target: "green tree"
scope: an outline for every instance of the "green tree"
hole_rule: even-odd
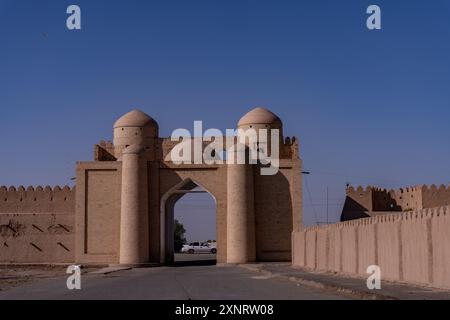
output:
[[[184,244],[186,243],[185,233],[186,231],[182,223],[175,219],[174,224],[174,250],[175,252],[179,252]]]

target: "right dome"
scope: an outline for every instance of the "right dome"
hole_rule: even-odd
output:
[[[282,122],[280,118],[272,112],[266,108],[262,107],[256,107],[247,113],[240,119],[238,123],[238,127],[253,125],[268,125],[272,128],[282,128]]]

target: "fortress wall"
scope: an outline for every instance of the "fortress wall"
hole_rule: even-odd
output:
[[[315,269],[316,267],[316,254],[317,250],[316,245],[317,237],[316,239],[317,234],[316,230],[311,230],[306,232],[305,237],[306,256],[306,260],[305,264],[307,267]]]
[[[304,228],[298,232],[294,232],[292,237],[293,253],[293,265],[299,267],[305,267],[312,270],[322,270],[325,265],[326,271],[357,275],[366,278],[367,267],[371,265],[378,265],[381,269],[382,279],[427,285],[442,288],[450,288],[450,252],[447,247],[450,242],[450,206],[436,208],[417,210],[409,212],[389,214],[374,217],[343,222],[325,226],[316,226]],[[301,258],[306,247],[306,259]],[[328,245],[323,245],[324,239]],[[322,257],[326,257],[325,263]]]
[[[372,196],[373,206],[372,211],[402,211],[401,203],[397,203],[398,197],[396,194],[397,191],[393,190],[389,190],[378,188],[373,188],[373,192]],[[415,198],[419,199],[419,196]]]
[[[422,187],[417,186],[415,187],[400,188],[399,190],[390,190],[389,193],[391,197],[402,210],[402,211],[411,210],[418,210],[424,208],[422,201]]]
[[[25,188],[21,186],[16,189],[15,187],[0,187],[0,263],[68,263],[74,261],[74,221],[75,199],[75,189],[67,187],[31,187]]]
[[[435,213],[436,217],[431,220],[431,230],[433,230],[432,244],[433,252],[433,262],[432,260],[433,270],[432,274],[434,282],[443,284],[446,287],[450,287],[450,252],[449,248],[450,240],[450,214],[445,212],[445,208],[439,208]]]
[[[350,186],[347,190],[347,197],[363,207],[368,211],[387,211],[409,211],[446,206],[450,205],[450,186],[440,185],[442,186],[437,187],[433,185],[429,187],[420,185],[418,186],[402,188],[395,190],[389,190],[371,187],[364,188],[360,186],[356,188]]]
[[[400,247],[400,223],[396,216],[391,214],[381,217],[380,218],[376,226],[377,234],[377,259],[378,257],[377,263],[383,271],[384,277],[391,280],[400,280],[400,258],[401,254]]]
[[[431,254],[427,239],[428,235],[427,225],[429,220],[424,219],[420,216],[423,212],[409,212],[405,214],[401,223],[401,239],[403,270],[403,280],[413,282],[426,283],[430,280],[428,275],[429,269],[429,255]]]
[[[341,245],[340,247],[341,234],[340,230],[336,228],[332,229],[327,232],[329,241],[329,247],[327,259],[327,270],[331,271],[336,272],[340,271],[340,266],[341,250],[340,252]]]
[[[44,187],[39,186],[35,188],[31,187],[25,188],[21,186],[17,188],[13,187],[6,188],[4,185],[0,189],[0,214],[4,213],[8,214],[25,213],[53,213],[57,214],[64,213],[74,213],[75,205],[75,189],[67,186],[62,188],[58,186],[52,188],[48,186]]]
[[[369,186],[364,189],[363,187],[359,186],[356,189],[350,186],[347,190],[347,196],[352,199],[361,206],[365,208],[368,212],[373,210],[373,199],[372,201],[373,194],[372,190],[373,191],[372,187]]]
[[[342,231],[342,241],[341,245],[342,255],[341,253],[342,260],[341,265],[342,263],[342,271],[348,273],[357,273],[357,249],[358,251],[357,245],[356,228],[350,225],[343,226]]]
[[[75,259],[74,256],[74,215],[70,214],[40,213],[36,214],[23,213],[19,214],[0,214],[0,263],[73,263]]]
[[[434,207],[450,204],[443,201],[428,201],[427,205],[435,204],[431,206],[427,206],[423,204],[422,197],[422,187],[419,186],[403,188],[396,190],[389,190],[377,188],[369,186],[365,188],[358,186],[357,188],[349,187],[347,190],[347,196],[369,211],[395,211],[418,210],[418,209]],[[444,197],[449,201],[450,194],[446,197],[442,191],[439,194],[439,198]]]
[[[450,185],[448,186],[440,185],[442,186],[437,187],[433,185],[429,187],[424,185],[421,189],[423,206],[425,208],[431,208],[450,205]]]
[[[328,233],[324,230],[318,230],[317,233],[316,249],[317,259],[317,269],[320,270],[327,270],[327,266],[328,244]]]
[[[373,265],[377,265],[376,248],[376,224],[363,224],[356,227],[357,237],[357,245],[358,249],[357,256],[357,273],[364,275],[366,274],[367,266]]]
[[[305,253],[306,255],[305,246],[305,233],[303,232],[293,232],[292,237],[292,246],[293,248],[295,243],[295,248],[297,249],[292,251],[292,263],[295,267],[297,265],[299,266],[303,266],[306,264]]]

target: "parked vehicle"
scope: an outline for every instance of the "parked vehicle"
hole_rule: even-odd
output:
[[[216,243],[200,242],[191,242],[191,243],[183,245],[182,249],[181,250],[182,253],[187,253],[191,254],[196,253],[207,253],[216,254],[217,252]]]

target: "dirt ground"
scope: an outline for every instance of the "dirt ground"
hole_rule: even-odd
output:
[[[53,278],[67,275],[66,274],[67,266],[59,265],[35,265],[31,266],[9,265],[0,265],[0,291],[4,291],[14,287],[18,286],[35,281],[39,279]],[[84,273],[94,270],[89,268],[82,268],[82,273]]]

